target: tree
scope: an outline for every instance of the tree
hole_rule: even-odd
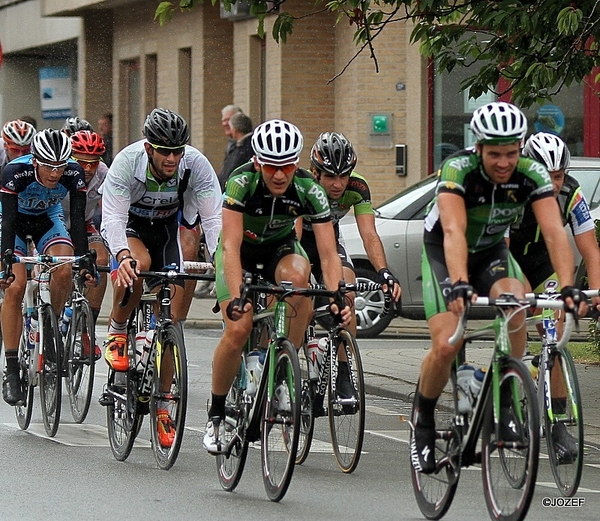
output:
[[[530,1],[508,0],[493,1],[487,0],[315,0],[315,14],[325,9],[338,14],[337,23],[345,19],[356,26],[354,41],[357,46],[357,55],[368,48],[377,70],[376,38],[389,24],[411,21],[415,24],[411,38],[414,43],[419,43],[422,54],[435,59],[439,70],[450,72],[456,67],[472,68],[473,74],[466,78],[461,85],[463,90],[468,89],[471,97],[475,98],[490,90],[499,96],[509,93],[514,102],[525,107],[549,99],[564,87],[584,82],[600,63],[600,1],[538,0]],[[248,0],[253,14],[257,17],[259,34],[264,37],[264,19],[269,13],[278,12],[272,33],[273,39],[284,42],[293,31],[295,16],[282,9],[287,0],[268,2],[260,0]],[[164,23],[170,19],[175,9],[189,9],[204,0],[179,0],[178,4],[163,1],[157,8],[155,18]],[[222,0],[226,10],[237,0]],[[599,74],[593,81],[593,86],[596,91]],[[219,0],[211,0],[213,6]],[[287,7],[293,8],[291,1]]]

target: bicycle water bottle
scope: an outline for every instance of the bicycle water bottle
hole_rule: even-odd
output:
[[[260,350],[254,350],[246,355],[246,371],[247,375],[246,384],[246,393],[251,396],[253,396],[257,393],[258,386],[263,369],[264,357],[262,363],[261,360],[262,354]]]
[[[63,336],[67,335],[68,328],[73,314],[73,310],[71,306],[66,306],[64,310],[62,318],[61,331]]]
[[[328,337],[323,337],[319,339],[315,338],[311,339],[307,345],[309,378],[312,380],[318,379],[325,352],[328,346]]]
[[[462,364],[457,370],[456,374],[457,380],[458,408],[459,413],[464,414],[468,414],[472,412],[472,406],[470,388],[471,381],[475,372],[475,368],[468,364]]]
[[[32,317],[28,317],[26,322],[27,328],[27,348],[31,350],[35,349],[35,345],[37,337],[38,328],[38,324],[37,313],[35,310],[31,316]]]
[[[486,368],[479,368],[473,372],[470,382],[469,387],[471,395],[472,403],[475,403],[482,386],[483,381],[485,377]]]
[[[155,329],[151,329],[146,332],[144,341],[142,354],[141,358],[141,362],[142,370],[147,366],[150,354],[152,341],[155,333]]]

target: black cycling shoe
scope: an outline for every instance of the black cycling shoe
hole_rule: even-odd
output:
[[[5,371],[3,378],[3,398],[6,403],[12,406],[23,405],[24,396],[23,395],[22,388],[19,376],[17,373],[6,373]]]
[[[435,451],[435,439],[436,435],[434,427],[429,428],[417,426],[414,429],[410,447],[411,461],[414,469],[424,474],[431,474],[436,470]]]
[[[344,377],[338,374],[336,381],[336,392],[339,397],[343,399],[349,399],[355,397],[354,387],[353,386],[349,379],[349,376]]]
[[[568,431],[565,425],[559,422],[553,425],[552,430],[552,440],[555,451],[558,457],[558,464],[569,464],[574,462],[577,458],[579,453],[577,443],[575,439]]]
[[[515,415],[511,407],[501,407],[500,412],[500,437],[501,441],[506,442],[523,443],[526,441],[521,423]]]

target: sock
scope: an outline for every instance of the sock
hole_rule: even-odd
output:
[[[108,334],[126,334],[127,332],[127,321],[123,322],[124,323],[117,322],[113,319],[111,319]]]
[[[6,366],[6,372],[11,374],[17,373],[19,369],[18,362],[18,348],[13,350],[5,350]]]
[[[211,393],[212,397],[211,405],[208,414],[209,419],[216,416],[223,418],[225,415],[225,407],[226,395],[216,395],[213,393]]]
[[[426,398],[417,390],[415,401],[415,408],[417,409],[418,413],[417,423],[419,427],[431,428],[435,427],[434,413],[438,398]]]
[[[552,409],[555,415],[556,414],[564,414],[566,411],[567,404],[567,400],[566,396],[561,398],[551,398]]]

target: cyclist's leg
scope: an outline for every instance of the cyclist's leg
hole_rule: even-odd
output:
[[[107,284],[107,274],[101,272],[99,286],[87,288],[86,297],[90,305],[94,319],[94,323],[97,320],[105,293]],[[96,262],[98,266],[107,266],[109,262],[109,253],[100,236],[94,227],[95,234],[88,225],[88,242],[89,248],[96,251]]]
[[[199,226],[190,229],[180,225],[179,231],[183,261],[197,261],[200,241],[200,235]],[[186,318],[190,308],[196,285],[196,281],[188,279],[185,283],[185,289],[184,296],[179,304],[173,307],[174,314],[182,320]]]

